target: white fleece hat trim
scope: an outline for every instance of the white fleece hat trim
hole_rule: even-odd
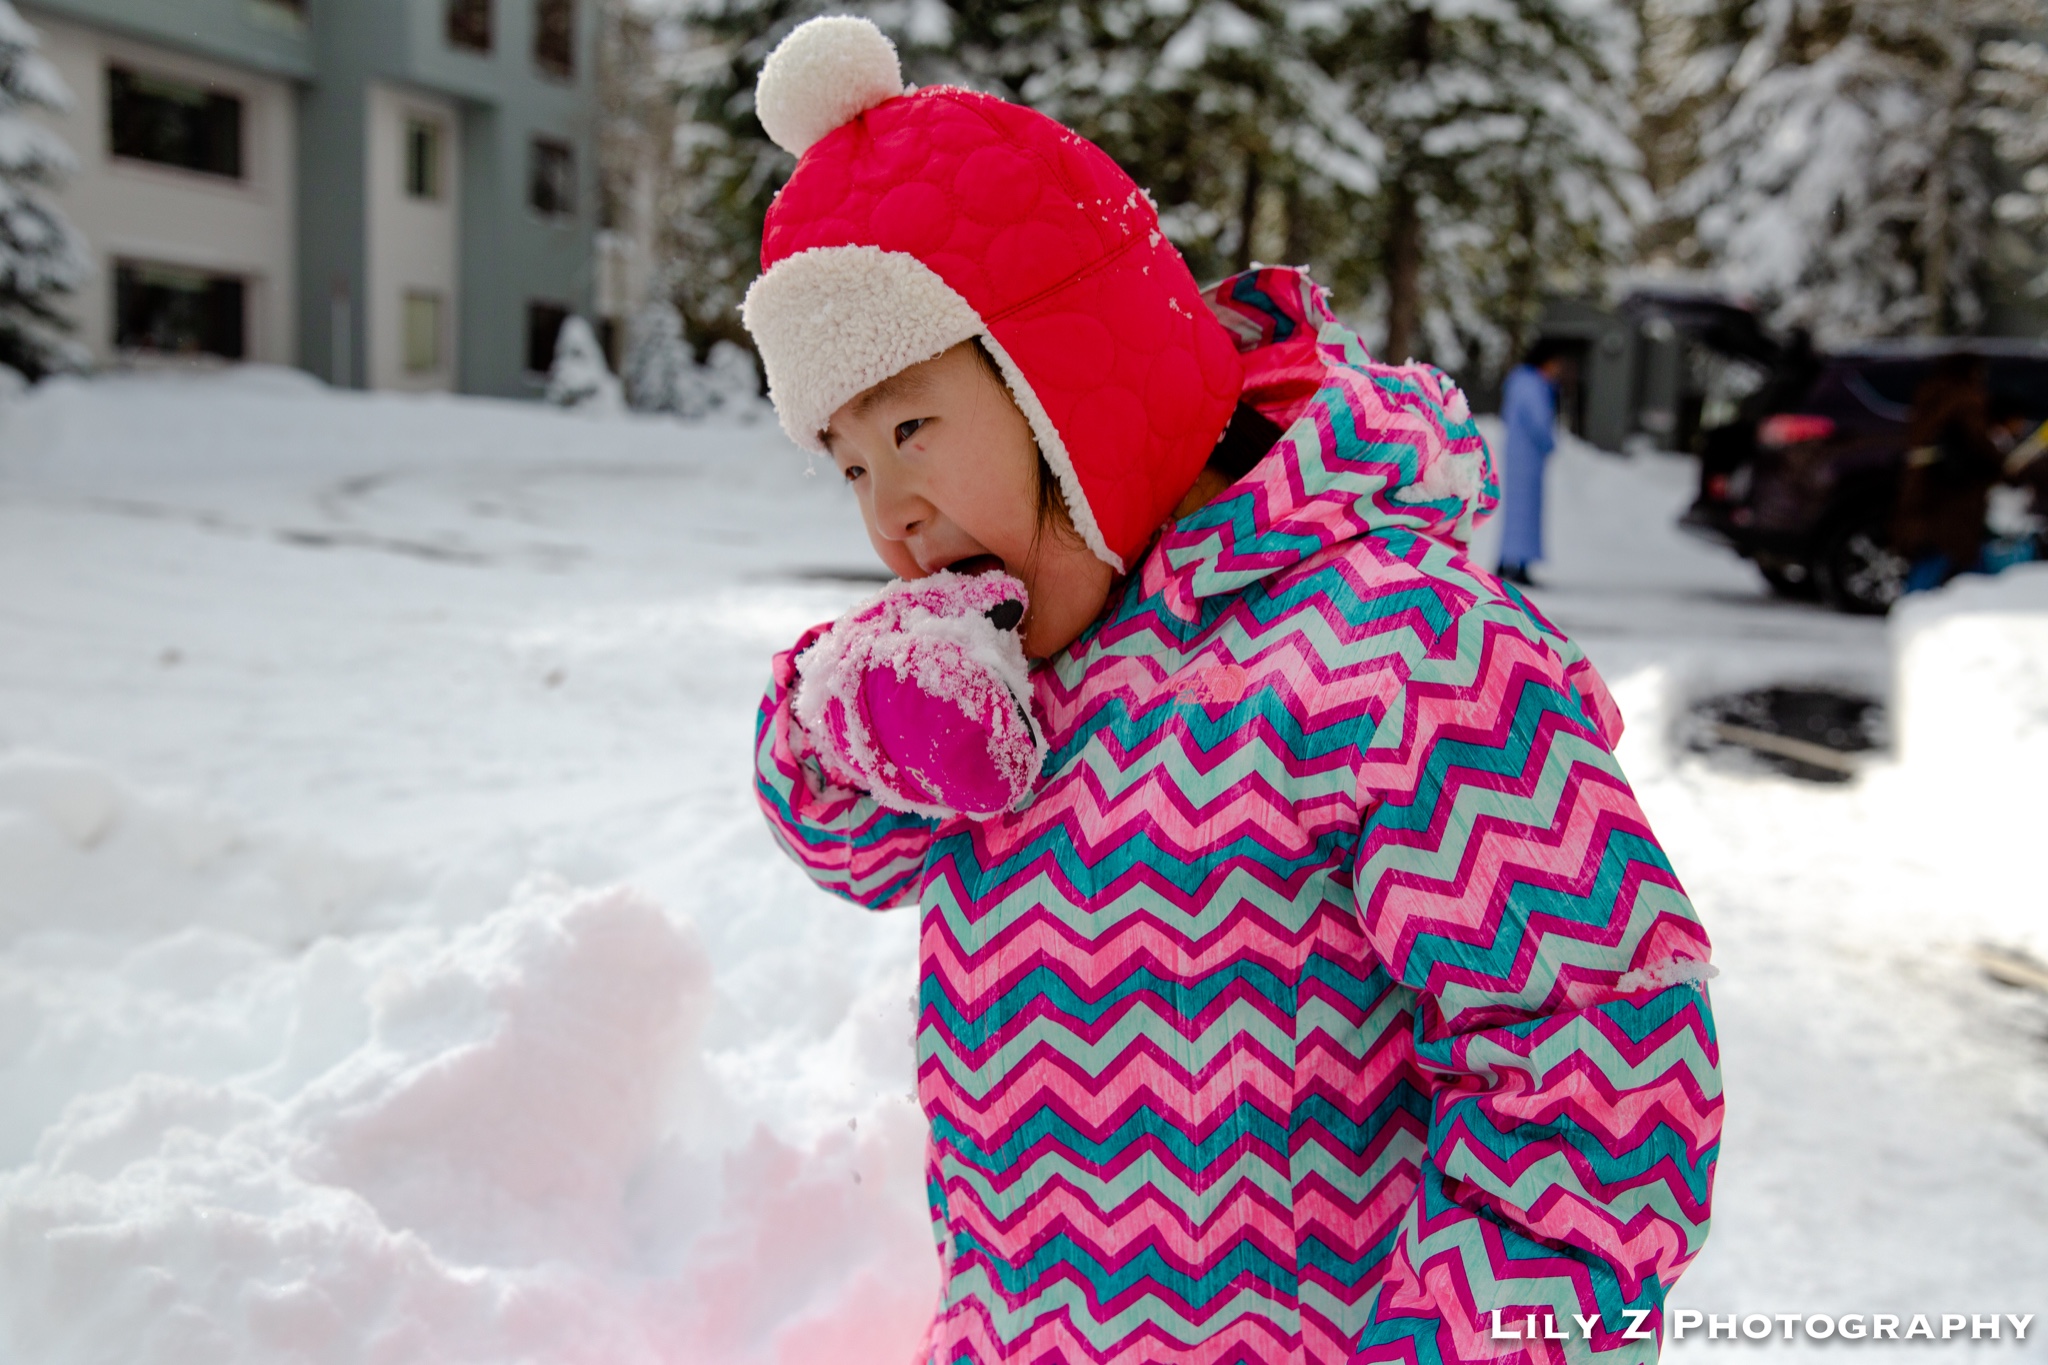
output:
[[[985,331],[978,334],[998,366],[1015,401],[1026,416],[1046,463],[1052,468],[1072,520],[1088,549],[1098,558],[1120,573],[1126,568],[1120,557],[1110,551],[1082,490],[1065,443],[1017,364],[992,334]]]
[[[802,449],[827,454],[822,435],[834,410],[885,379],[978,336],[992,355],[1055,477],[1075,526],[1091,552],[1120,572],[1125,567],[1107,546],[1081,488],[1068,449],[1022,371],[965,299],[917,257],[872,246],[817,247],[782,259],[751,285],[742,304],[742,318],[762,357],[771,399],[785,433]]]

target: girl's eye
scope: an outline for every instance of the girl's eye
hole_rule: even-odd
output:
[[[863,466],[848,466],[843,472],[843,476],[848,483],[856,482],[866,472]]]
[[[897,425],[894,432],[895,440],[899,446],[909,440],[925,423],[927,419],[920,418],[908,420]]]

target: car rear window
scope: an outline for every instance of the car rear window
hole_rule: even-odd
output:
[[[1857,426],[1872,422],[1901,423],[1907,419],[1913,392],[1926,371],[1924,363],[1914,362],[1837,360],[1828,363],[1803,401],[1798,404],[1798,410],[1822,413]]]
[[[1863,363],[1854,367],[1854,375],[1861,383],[1851,385],[1851,390],[1879,415],[1895,420],[1903,420],[1903,414],[1896,416],[1884,409],[1909,408],[1915,393],[1931,368],[1925,361],[1881,361]]]
[[[1815,412],[1856,424],[1871,422],[1903,423],[1909,419],[1914,394],[1933,369],[1930,359],[1860,359],[1836,358],[1828,361],[1811,388],[1796,404],[1774,404],[1770,410]],[[1990,405],[1994,414],[2010,414],[2048,421],[2048,357],[1992,357],[1987,364]]]
[[[1991,406],[1994,414],[2020,415],[2039,420],[2048,420],[2048,359],[2033,357],[2003,357],[1990,360],[1988,371]]]

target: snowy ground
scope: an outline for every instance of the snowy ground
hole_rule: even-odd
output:
[[[286,372],[52,384],[0,410],[0,1361],[83,1362],[905,1363],[937,1286],[924,1223],[909,1036],[915,926],[908,915],[867,916],[814,893],[770,845],[746,787],[751,716],[768,653],[864,590],[869,557],[846,495],[764,425],[684,426],[473,401],[332,395]],[[2048,1008],[1984,979],[1967,953],[1979,941],[2048,948],[2038,798],[2025,777],[2048,755],[2048,573],[1943,594],[1890,627],[1770,602],[1745,566],[1670,529],[1690,468],[1566,449],[1554,474],[1556,560],[1538,600],[1590,648],[1630,717],[1623,760],[1716,938],[1730,1114],[1714,1236],[1675,1302],[1725,1313],[2048,1313]],[[1811,679],[1900,693],[1903,757],[1832,789],[1689,753],[1673,742],[1687,700],[1730,687]],[[1994,1348],[2020,1359],[2048,1355],[2048,1322]],[[1844,1348],[1831,1344],[1699,1343],[1746,1353]],[[1860,1356],[1971,1350],[1923,1341]]]

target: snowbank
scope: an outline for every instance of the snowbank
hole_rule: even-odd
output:
[[[594,416],[488,401],[334,393],[287,371],[45,382],[0,412],[0,988],[0,1361],[51,1365],[315,1362],[319,1365],[905,1365],[937,1293],[913,1090],[914,915],[863,913],[815,892],[771,843],[745,780],[767,654],[863,595],[872,558],[843,485],[815,476],[768,422]],[[1691,473],[1680,461],[1620,461],[1566,443],[1553,484],[1555,561],[1539,599],[1604,669],[1629,721],[1621,759],[1717,942],[1715,997],[1732,1098],[1713,1237],[1677,1302],[1724,1312],[2031,1309],[2048,1217],[2048,1160],[2012,1115],[2048,1125],[2044,1073],[1958,944],[2019,937],[2005,906],[2040,904],[2033,837],[1985,840],[1986,822],[2038,811],[2013,750],[2040,708],[2038,616],[2015,596],[2041,572],[1961,584],[1899,613],[1904,760],[1830,789],[1699,760],[1671,739],[1701,689],[1884,672],[1886,628],[1767,600],[1748,566],[1672,531]]]
[[[1891,624],[1895,664],[1893,723],[1899,768],[1885,777],[1899,802],[1913,812],[1913,836],[1946,848],[1952,895],[1983,919],[1986,934],[2048,961],[2048,892],[2044,892],[2037,859],[2048,780],[2048,564],[2030,564],[1990,577],[1964,575],[1940,591],[1908,598],[1895,609]]]
[[[901,1362],[929,1307],[932,1251],[917,1198],[922,1127],[907,1100],[875,1104],[845,1129],[794,1147],[736,1105],[703,1045],[703,1022],[716,1003],[708,955],[694,930],[630,890],[576,892],[539,878],[496,913],[454,931],[410,925],[385,901],[392,927],[336,933],[335,881],[301,873],[341,863],[162,796],[139,796],[87,764],[15,755],[0,765],[0,882],[9,888],[0,999],[0,1356],[9,1360],[187,1362],[793,1362],[819,1359]],[[800,1040],[784,1039],[781,1062],[854,1074],[838,1037],[807,1061]]]
[[[246,369],[211,375],[52,381],[0,414],[0,855],[0,1361],[692,1363],[903,1362],[937,1293],[909,1044],[914,918],[864,915],[817,895],[771,845],[746,782],[752,718],[769,652],[841,610],[863,587],[837,578],[871,558],[843,486],[816,477],[771,427],[568,414],[514,403],[333,393],[293,373]]]
[[[632,1316],[591,1272],[627,1259],[624,1187],[657,1140],[658,1078],[701,1016],[708,979],[700,950],[647,903],[616,893],[578,898],[534,894],[446,941],[416,932],[320,942],[295,958],[275,960],[229,938],[191,930],[121,960],[106,1006],[166,1032],[188,1025],[164,993],[208,979],[220,1000],[210,1041],[175,1074],[150,1071],[76,1099],[39,1138],[33,1159],[0,1183],[0,1279],[7,1281],[17,1359],[116,1358],[139,1361],[376,1359],[413,1338],[449,1360],[653,1359],[630,1340]]]
[[[1943,775],[1988,804],[2005,805],[2022,773],[2048,774],[2048,564],[2027,564],[1995,577],[1964,575],[1939,592],[1910,596],[1892,613],[1896,673],[1894,706],[1900,759],[1931,778]]]

